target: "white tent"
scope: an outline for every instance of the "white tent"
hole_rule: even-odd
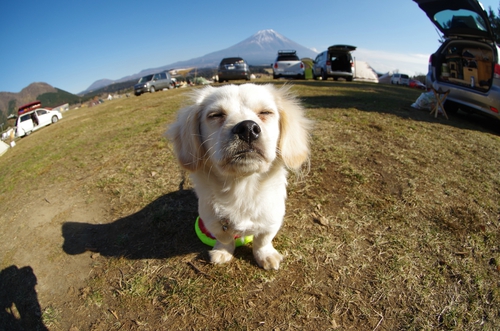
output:
[[[10,146],[4,142],[2,141],[0,141],[0,156],[1,156],[8,150]]]
[[[378,83],[379,81],[378,76],[374,69],[370,67],[371,66],[367,63],[363,61],[355,61],[355,75],[354,80],[359,81],[364,81]]]

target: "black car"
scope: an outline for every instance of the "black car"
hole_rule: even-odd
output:
[[[249,66],[245,60],[240,57],[231,57],[222,59],[218,68],[218,81],[221,82],[232,80],[242,80],[240,79],[250,80],[250,74]]]

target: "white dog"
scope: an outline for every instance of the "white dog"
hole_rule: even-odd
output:
[[[271,244],[281,226],[285,212],[287,169],[299,170],[309,157],[309,130],[312,123],[304,117],[304,111],[295,97],[289,94],[288,87],[278,89],[271,85],[244,84],[239,86],[227,85],[216,88],[209,86],[197,91],[193,99],[194,104],[180,110],[176,122],[169,128],[167,135],[173,142],[175,153],[181,165],[190,172],[199,201],[198,212],[206,227],[217,241],[210,253],[211,263],[225,263],[232,259],[235,246],[234,237],[253,235],[253,254],[257,263],[264,269],[278,269],[283,257]]]

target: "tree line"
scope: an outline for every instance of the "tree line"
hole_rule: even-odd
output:
[[[488,16],[490,22],[495,36],[495,39],[496,43],[500,44],[500,5],[499,3],[499,8],[497,9],[497,13],[494,12],[491,7],[489,7]]]

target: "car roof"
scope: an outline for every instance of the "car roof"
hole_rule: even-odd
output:
[[[19,115],[19,117],[26,115],[32,114],[33,113],[38,110],[52,111],[50,109],[44,108],[36,108],[36,109],[28,111],[29,112],[25,112]]]
[[[477,37],[493,41],[495,38],[488,16],[481,3],[476,0],[413,0],[426,14],[434,25],[447,37],[453,36],[468,37]]]

